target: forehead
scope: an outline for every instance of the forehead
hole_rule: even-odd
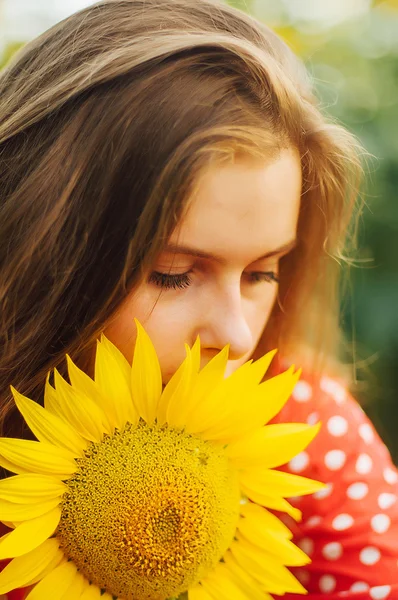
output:
[[[260,256],[276,247],[291,241],[295,237],[299,211],[302,181],[300,157],[295,149],[283,149],[277,157],[270,161],[247,158],[241,159],[232,164],[216,165],[210,167],[201,175],[185,216],[170,238],[172,244],[187,245],[222,256],[229,260],[254,260],[254,256]]]

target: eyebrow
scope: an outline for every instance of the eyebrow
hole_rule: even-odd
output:
[[[192,247],[175,244],[168,244],[164,247],[163,252],[186,255],[192,256],[205,259],[210,259],[222,264],[226,263],[225,259],[212,253],[203,251]],[[268,252],[254,260],[251,262],[256,262],[273,257],[286,254],[297,246],[298,239],[294,239],[289,242],[273,250]]]

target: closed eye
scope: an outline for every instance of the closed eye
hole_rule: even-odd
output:
[[[163,289],[167,290],[172,289],[184,289],[188,287],[191,283],[190,272],[179,274],[171,274],[154,271],[151,274],[148,281]]]
[[[279,283],[279,278],[276,272],[274,271],[271,271],[267,272],[251,272],[249,275],[252,283],[266,282],[271,283],[276,282],[274,283]]]
[[[191,271],[180,274],[172,274],[153,271],[147,281],[165,290],[171,290],[184,289],[190,286],[192,282],[191,277]],[[264,272],[254,271],[247,274],[250,283],[255,284],[263,282],[272,283],[279,283],[279,277],[275,271]]]

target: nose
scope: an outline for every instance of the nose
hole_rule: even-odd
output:
[[[198,333],[200,337],[202,349],[204,353],[214,354],[220,350],[228,344],[230,345],[229,360],[238,360],[253,350],[254,338],[248,323],[244,303],[248,301],[241,297],[240,286],[229,286],[226,291],[213,294],[209,302],[205,304],[206,311],[202,313],[201,325],[198,329]]]

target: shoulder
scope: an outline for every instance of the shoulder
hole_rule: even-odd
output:
[[[341,493],[346,485],[359,482],[378,482],[380,493],[390,493],[397,492],[398,484],[398,475],[386,446],[379,436],[370,420],[342,382],[335,378],[326,376],[318,377],[310,373],[303,373],[290,398],[273,422],[304,422],[310,424],[321,423],[321,429],[318,435],[307,449],[291,461],[286,467],[292,472],[321,479],[332,485],[336,483]]]
[[[387,467],[392,465],[389,451],[377,433],[373,425],[359,404],[352,396],[342,381],[328,376],[319,377],[307,372],[300,379],[286,405],[276,418],[281,422],[305,422],[309,424],[321,423],[321,431],[306,452],[316,460],[316,468],[329,479],[337,478],[343,468],[350,469],[352,476],[374,476],[383,472],[388,480],[392,480]],[[304,465],[307,453],[302,453],[301,458],[297,457],[290,466],[294,470],[301,471],[300,462]]]
[[[289,523],[295,535],[295,541],[311,556],[313,563],[301,574],[314,599],[333,592],[338,595],[328,597],[350,597],[349,590],[370,590],[374,587],[385,586],[385,591],[394,590],[394,595],[379,596],[366,594],[362,598],[398,598],[398,473],[385,446],[365,413],[341,381],[331,377],[317,377],[309,373],[303,373],[289,400],[274,422],[306,422],[310,424],[321,422],[321,430],[310,446],[282,468],[282,470],[323,481],[328,484],[326,489],[313,495],[291,500],[302,512],[303,518],[300,524]]]

